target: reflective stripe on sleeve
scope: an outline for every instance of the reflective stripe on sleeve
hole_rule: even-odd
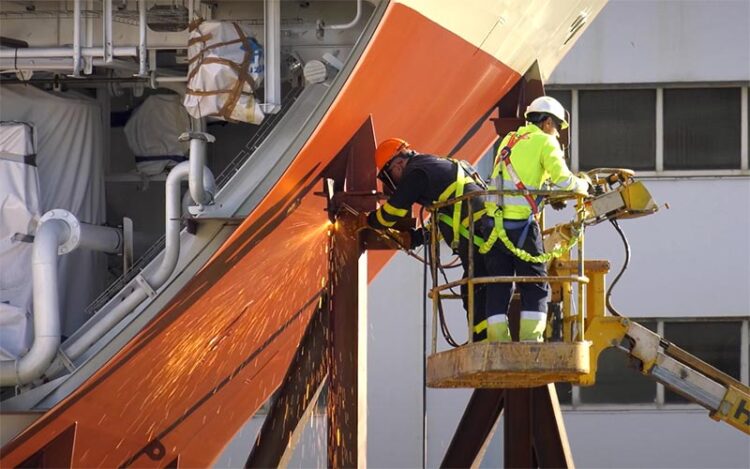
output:
[[[382,207],[385,212],[390,215],[397,217],[403,217],[407,215],[408,211],[407,209],[401,209],[394,206],[387,202],[382,206]]]
[[[376,211],[376,216],[377,220],[382,226],[387,227],[391,227],[395,225],[396,221],[390,221],[392,222],[387,221],[384,219],[380,208]]]

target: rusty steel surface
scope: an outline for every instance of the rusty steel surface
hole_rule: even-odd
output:
[[[476,389],[472,394],[447,450],[441,463],[440,468],[459,468],[474,467],[475,463],[481,460],[482,452],[491,436],[504,407],[505,390],[501,389]]]
[[[328,420],[327,431],[327,459],[329,467],[337,468],[361,466],[366,459],[366,432],[359,433],[361,428],[366,428],[366,380],[360,388],[360,376],[366,374],[367,366],[366,355],[360,358],[360,320],[366,321],[366,298],[367,279],[363,232],[366,222],[361,212],[371,211],[376,208],[376,200],[371,195],[376,192],[376,171],[374,156],[376,145],[371,119],[368,117],[335,160],[344,168],[344,177],[338,177],[335,181],[335,186],[343,190],[334,194],[334,202],[342,205],[333,208],[336,212],[330,246],[330,279],[329,284],[330,312],[328,324],[328,342],[326,362],[328,366],[328,389],[326,411]]]
[[[540,468],[573,468],[574,464],[571,449],[569,443],[554,383],[543,386],[532,389],[533,441],[536,459]]]
[[[522,342],[494,343],[475,343],[434,354],[427,358],[427,386],[439,388],[464,387],[475,388],[523,388],[539,386],[554,382],[563,381],[577,382],[579,377],[589,372],[589,344],[584,342],[572,343],[557,342],[547,343],[526,343]]]
[[[361,306],[359,296],[359,282],[365,282],[360,273],[360,258],[363,254],[362,244],[358,234],[358,225],[354,216],[343,212],[335,224],[332,243],[332,260],[331,311],[329,323],[329,344],[327,361],[330,365],[328,377],[328,395],[327,410],[328,422],[327,451],[329,468],[354,467],[358,465],[359,451],[358,424],[363,416],[359,414],[358,357],[358,312]]]
[[[526,468],[537,467],[533,444],[533,428],[534,424],[532,410],[532,389],[513,389],[505,391],[504,420],[504,430],[503,434],[504,440],[504,468]]]

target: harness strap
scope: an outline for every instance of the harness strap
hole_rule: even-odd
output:
[[[464,188],[465,184],[473,182],[472,178],[465,175],[465,173],[461,165],[456,162],[457,172],[456,181],[448,186],[440,195],[438,199],[439,202],[443,202],[447,200],[452,196],[456,198],[461,197],[464,193]],[[452,225],[453,233],[453,238],[451,241],[451,249],[457,249],[460,240],[459,234],[461,223],[461,215],[462,201],[459,201],[454,204],[452,220],[448,221]]]
[[[458,225],[453,225],[454,231],[460,233],[464,238],[469,239],[470,233],[466,226],[462,224]],[[452,218],[446,214],[441,213],[438,217],[439,221],[443,222],[450,225],[452,224]],[[481,247],[486,241],[476,234],[474,236],[474,243],[477,247]],[[458,236],[455,237],[458,239]]]
[[[459,231],[461,219],[461,215],[462,201],[459,201],[454,204],[453,215],[453,238],[451,242],[451,247],[454,249],[458,247],[459,241]],[[457,181],[455,195],[456,198],[460,197],[464,194],[465,178],[463,169],[460,164],[457,164]]]
[[[539,214],[539,204],[542,198],[534,199],[523,182],[518,175],[513,166],[511,160],[512,149],[519,141],[528,139],[529,134],[519,134],[514,132],[512,133],[507,145],[501,150],[499,156],[503,164],[504,164],[513,183],[518,190],[523,191],[523,196],[529,204],[534,215]]]

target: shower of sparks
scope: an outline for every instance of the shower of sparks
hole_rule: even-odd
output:
[[[184,415],[194,403],[205,396],[216,392],[221,381],[232,375],[239,365],[251,355],[328,283],[330,233],[332,226],[316,200],[308,197],[282,224],[230,268],[172,324],[157,337],[151,347],[152,355],[141,354],[134,356],[127,366],[139,370],[117,388],[116,407],[108,410],[109,417],[100,419],[100,425],[123,425],[117,430],[119,434],[142,435],[149,439],[158,438],[165,428]],[[245,422],[251,409],[242,411],[229,407],[222,409],[220,400],[212,406],[210,398],[200,409],[198,419],[189,424],[190,431],[196,432],[204,425],[216,425],[216,421],[233,420],[232,425],[239,426]],[[261,372],[269,361],[278,362],[278,352],[273,352],[262,362],[251,362],[239,374],[243,375],[241,382],[257,396],[261,390],[252,377]],[[264,375],[264,383],[270,386],[256,404],[261,404],[276,385],[267,381],[269,376],[277,382],[283,377],[283,371],[280,376]],[[294,347],[288,334],[277,338],[287,355]],[[289,323],[299,338],[304,321]],[[303,312],[308,315],[320,304],[317,300]],[[279,346],[272,345],[268,347],[275,350]]]

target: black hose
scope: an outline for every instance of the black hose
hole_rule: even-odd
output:
[[[438,320],[442,336],[451,347],[456,347],[460,346],[455,340],[449,330],[446,323],[442,302],[438,299]],[[427,277],[426,273],[428,264],[433,260],[431,250],[425,246],[425,252],[424,256],[425,260],[424,264],[423,281],[423,295],[425,299],[427,295]],[[440,256],[438,250],[437,259],[439,269],[447,281],[445,274],[439,263]],[[425,325],[426,323],[426,298],[423,304],[423,312],[425,316]],[[420,211],[420,220],[423,224],[423,211]],[[432,269],[430,269],[431,277],[432,277]],[[431,279],[436,282],[435,278]]]
[[[606,306],[608,311],[615,316],[621,317],[622,316],[611,303],[611,294],[614,287],[618,282],[628,267],[631,255],[631,251],[630,246],[626,237],[619,225],[616,219],[611,219],[610,222],[621,237],[625,248],[625,259],[621,269],[609,287],[606,294]]]
[[[428,263],[423,261],[423,323],[422,346],[423,352],[422,375],[423,380],[422,393],[422,459],[422,466],[425,467],[426,442],[427,428],[427,406],[426,402],[427,396],[427,343],[426,336],[427,332],[426,328],[428,315],[427,308],[427,277]],[[424,258],[427,259],[429,249],[427,245],[423,246]]]

